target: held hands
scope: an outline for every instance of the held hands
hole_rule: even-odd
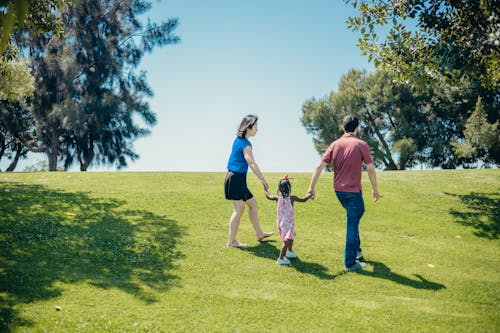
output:
[[[306,193],[306,197],[310,198],[314,200],[315,198],[315,193],[314,189],[311,188],[310,187]]]

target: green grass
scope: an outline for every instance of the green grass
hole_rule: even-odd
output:
[[[224,173],[1,173],[0,179],[0,331],[25,332],[342,332],[350,331],[397,332],[500,332],[500,263],[499,228],[500,174],[498,170],[383,172],[378,174],[379,188],[383,198],[375,205],[369,198],[370,186],[364,174],[366,212],[360,224],[363,251],[368,264],[367,270],[359,273],[343,273],[344,213],[331,190],[331,174],[324,174],[318,183],[316,200],[296,204],[296,250],[299,256],[289,268],[275,265],[281,243],[276,235],[268,242],[258,243],[246,215],[242,222],[237,239],[250,245],[244,250],[225,248],[231,205],[223,196]],[[261,222],[265,229],[275,231],[275,202],[267,201],[254,175],[249,175],[249,184],[259,203]],[[289,174],[294,180],[293,194],[304,195],[311,174]],[[269,184],[277,184],[281,174],[266,174]]]

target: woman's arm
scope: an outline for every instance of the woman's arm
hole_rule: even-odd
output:
[[[247,146],[246,148],[245,146],[243,153],[244,153],[244,157],[249,166],[254,173],[261,182],[263,185],[265,190],[267,191],[269,187],[269,186],[265,178],[257,164],[254,159],[251,146]]]
[[[267,199],[276,201],[278,200],[278,196],[276,195],[270,195],[268,191],[266,189],[265,191],[265,195]]]

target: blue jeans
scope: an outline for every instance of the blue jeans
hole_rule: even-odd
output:
[[[361,192],[344,192],[336,191],[336,196],[346,211],[346,240],[344,256],[344,263],[346,268],[347,268],[355,264],[356,256],[356,251],[361,251],[359,233],[359,222],[365,211],[363,198]]]

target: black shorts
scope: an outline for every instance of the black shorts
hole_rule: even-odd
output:
[[[241,200],[245,201],[251,199],[253,195],[248,188],[246,180],[247,173],[239,173],[231,171],[227,172],[224,185],[225,193],[225,198],[228,200]]]

